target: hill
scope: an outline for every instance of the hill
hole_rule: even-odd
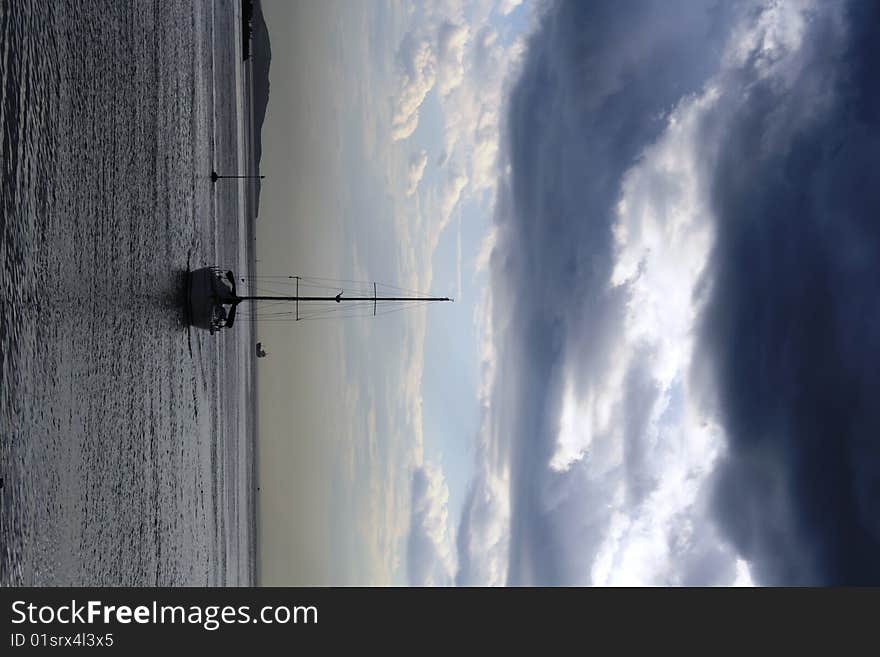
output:
[[[255,156],[256,172],[260,173],[261,145],[261,131],[268,105],[270,85],[269,78],[269,72],[271,60],[271,50],[268,29],[265,22],[260,1],[254,0],[253,4],[252,25],[252,50],[253,92]],[[259,209],[260,187],[260,181],[257,182],[256,205]]]

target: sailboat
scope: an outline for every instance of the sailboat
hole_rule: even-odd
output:
[[[303,281],[310,289],[315,287],[317,279],[309,279],[299,276],[288,276],[282,277],[294,282],[295,288],[292,295],[262,294],[238,295],[235,276],[231,270],[224,271],[216,266],[207,266],[188,272],[186,304],[189,324],[195,327],[207,330],[212,334],[223,329],[231,329],[235,321],[239,305],[245,302],[273,302],[272,319],[290,319],[296,321],[313,318],[327,313],[301,312],[302,307],[314,308],[316,304],[322,305],[359,307],[372,306],[372,314],[377,316],[379,304],[407,304],[454,301],[449,297],[439,297],[416,294],[407,295],[379,293],[378,283],[372,282],[372,294],[366,294],[362,291],[347,295],[341,290],[335,294],[300,294],[300,285]],[[274,307],[280,302],[293,304],[292,309],[279,312]],[[324,288],[329,279],[320,279]],[[250,317],[260,317],[255,311]]]

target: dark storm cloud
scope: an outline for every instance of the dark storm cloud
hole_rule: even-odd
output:
[[[710,506],[718,526],[703,521],[706,511],[692,508],[668,524],[669,559],[677,563],[668,581],[690,584],[728,583],[736,574],[727,541],[749,562],[755,581],[772,584],[880,583],[880,306],[880,195],[875,162],[880,149],[880,89],[874,69],[880,58],[878,5],[869,3],[819,3],[801,17],[796,6],[722,5],[724,13],[707,5],[563,3],[551,6],[530,42],[508,106],[503,154],[511,174],[500,181],[496,209],[498,240],[491,262],[494,347],[497,363],[487,409],[490,440],[485,461],[509,467],[510,493],[509,555],[504,541],[509,584],[566,584],[588,582],[601,539],[609,536],[609,490],[623,480],[630,509],[652,495],[657,467],[646,463],[646,431],[657,397],[650,349],[631,355],[613,420],[623,434],[623,472],[587,473],[582,460],[563,473],[550,469],[564,392],[573,385],[575,396],[601,388],[619,338],[628,289],[608,287],[615,256],[611,227],[623,177],[665,127],[667,111],[711,77],[714,99],[701,110],[697,182],[709,201],[716,227],[714,247],[697,291],[705,303],[693,373],[713,391],[729,446],[696,505]],[[488,477],[477,477],[468,497],[458,534],[459,583],[474,583],[487,573],[487,559],[479,560],[474,536],[494,536],[501,505]],[[732,36],[731,56],[721,65],[718,49]],[[594,451],[612,441],[598,434],[589,448]]]
[[[739,82],[745,94],[724,133],[720,158],[712,176],[712,201],[718,220],[717,244],[709,273],[710,291],[702,331],[703,350],[716,368],[720,409],[729,438],[729,455],[717,472],[715,503],[718,518],[738,549],[751,563],[756,580],[772,584],[880,584],[880,229],[880,189],[877,162],[880,151],[880,84],[878,80],[880,4],[858,1],[843,13],[845,30],[832,19],[838,3],[821,4],[804,37],[802,61],[785,85],[775,78],[759,79],[756,67],[746,67]]]
[[[503,147],[511,167],[510,184],[500,183],[496,209],[498,241],[491,263],[496,348],[499,356],[492,399],[493,427],[504,443],[496,448],[509,456],[511,520],[508,581],[512,584],[562,584],[588,581],[589,567],[608,518],[604,510],[590,508],[590,500],[606,482],[589,478],[577,467],[566,473],[555,473],[547,467],[552,455],[566,371],[580,390],[608,369],[609,342],[615,339],[625,302],[625,289],[608,290],[615,250],[611,228],[622,175],[665,126],[664,116],[683,95],[696,91],[717,68],[729,3],[664,2],[576,2],[556,4],[547,12],[528,45],[520,78],[510,94]],[[465,546],[481,511],[472,494],[459,527],[459,582],[466,583],[473,564]],[[655,393],[633,373],[629,397],[640,407]],[[646,482],[633,479],[632,495],[644,495]],[[627,457],[637,463],[639,446],[634,437]],[[635,431],[644,417],[629,418]]]

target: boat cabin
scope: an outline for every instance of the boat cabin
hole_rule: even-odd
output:
[[[188,295],[189,321],[193,326],[209,330],[212,334],[216,331],[231,328],[234,324],[236,308],[240,300],[236,293],[235,278],[231,271],[223,272],[217,267],[205,267],[189,273]]]

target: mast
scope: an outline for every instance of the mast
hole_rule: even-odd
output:
[[[259,294],[238,296],[233,289],[232,298],[227,301],[234,308],[244,301],[291,302],[295,304],[293,313],[296,321],[304,318],[300,317],[300,302],[334,303],[339,304],[343,303],[372,302],[373,310],[373,316],[377,315],[377,307],[379,302],[452,302],[455,298],[428,296],[378,296],[377,283],[372,283],[372,295],[363,291],[357,296],[344,296],[344,289],[334,296],[324,295],[300,295],[300,276],[290,276],[287,278],[295,280],[295,294],[288,296]]]
[[[258,319],[262,317],[258,302],[286,302],[295,307],[277,313],[277,306],[270,306],[264,317],[269,320],[287,318],[312,320],[334,313],[346,302],[345,311],[339,312],[340,316],[356,316],[368,304],[372,306],[373,316],[379,315],[377,308],[379,302],[394,304],[437,302],[449,302],[455,299],[445,296],[429,296],[425,293],[391,286],[384,296],[379,296],[377,283],[372,282],[369,289],[364,282],[344,281],[355,285],[352,296],[346,296],[338,281],[328,284],[324,282],[332,279],[302,279],[305,294],[301,294],[301,276],[287,276],[289,289],[268,289],[266,294],[257,286],[247,291],[254,293],[240,296],[236,289],[236,278],[230,269],[224,273],[217,266],[207,266],[188,272],[186,303],[188,323],[193,326],[209,330],[213,333],[222,328],[230,329],[235,321],[237,310],[243,301],[253,302],[249,319]],[[307,311],[301,317],[300,302],[307,304]],[[296,292],[291,295],[283,294],[288,290]]]
[[[346,302],[363,301],[384,302],[388,301],[395,302],[402,302],[409,301],[413,302],[422,301],[453,301],[448,297],[379,297],[375,296],[357,297],[342,297],[342,293],[335,296],[241,296],[236,298],[236,302],[245,301],[281,301],[308,302],[312,301],[317,302]]]

